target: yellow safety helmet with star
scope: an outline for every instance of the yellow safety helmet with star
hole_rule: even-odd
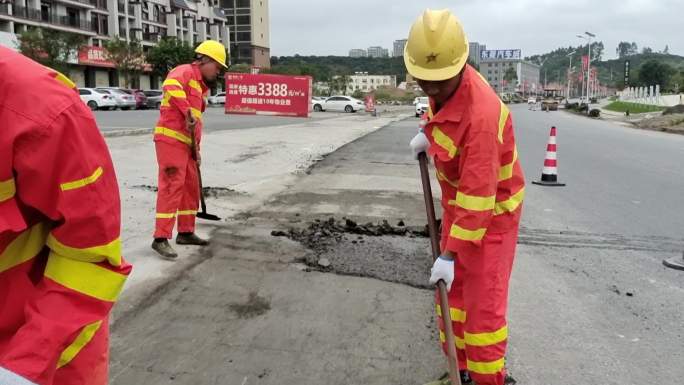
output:
[[[427,9],[416,21],[411,28],[404,52],[404,61],[407,69],[411,76],[418,79],[430,81],[440,81],[452,78],[459,74],[466,64],[469,53],[469,45],[461,24],[457,18],[448,10],[433,10]]]

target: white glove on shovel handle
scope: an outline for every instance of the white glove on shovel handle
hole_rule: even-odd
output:
[[[448,291],[450,291],[454,278],[455,273],[454,270],[454,261],[441,256],[436,259],[431,270],[431,276],[429,282],[430,284],[435,285],[439,280],[443,280],[445,283]]]
[[[430,145],[428,140],[424,132],[424,127],[426,123],[425,120],[421,120],[419,124],[419,131],[417,135],[410,141],[410,145],[414,159],[418,160],[418,155],[422,152],[427,152]]]

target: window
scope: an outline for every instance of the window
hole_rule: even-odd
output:
[[[68,25],[74,27],[78,27],[79,25],[79,12],[77,9],[66,7]]]
[[[236,20],[238,25],[250,25],[250,19],[251,19],[250,15],[245,15],[241,16],[237,16]]]
[[[91,95],[92,93],[88,90],[83,89],[79,89],[79,94],[82,95]]]

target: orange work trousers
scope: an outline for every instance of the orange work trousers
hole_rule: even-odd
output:
[[[154,238],[171,238],[176,218],[178,218],[178,232],[183,233],[195,232],[195,217],[198,211],[199,199],[199,185],[196,161],[192,159],[190,147],[182,143],[174,144],[156,140],[155,147],[159,169],[158,176],[158,187],[156,209],[156,222]]]
[[[503,385],[505,377],[505,358],[508,335],[507,318],[508,290],[518,235],[518,228],[499,234],[486,234],[479,248],[473,245],[472,249],[461,252],[455,259],[455,278],[448,296],[453,329],[455,337],[460,370],[467,370],[474,381],[479,385]],[[439,306],[438,292],[435,297],[440,335],[440,339],[444,353],[447,354],[443,320]],[[441,247],[445,247],[448,233],[443,232]],[[451,221],[446,215],[443,224],[449,230]]]

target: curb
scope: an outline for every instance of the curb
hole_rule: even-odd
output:
[[[117,130],[110,131],[106,131],[102,132],[103,137],[107,138],[116,137],[128,136],[145,135],[153,133],[154,129],[152,128],[138,128],[140,129]]]

